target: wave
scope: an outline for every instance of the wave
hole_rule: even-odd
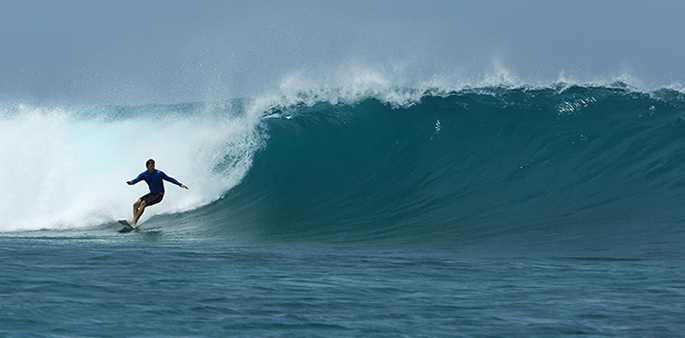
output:
[[[374,97],[352,102],[306,102],[271,110],[264,123],[269,136],[267,144],[255,154],[254,163],[241,184],[226,194],[223,199],[189,215],[220,234],[263,240],[290,241],[428,243],[454,244],[504,239],[514,242],[558,243],[562,241],[575,241],[602,246],[622,236],[638,242],[654,236],[672,241],[682,218],[683,186],[680,167],[685,154],[681,146],[684,129],[685,96],[679,91],[664,89],[648,93],[636,91],[621,82],[613,86],[582,86],[562,84],[546,88],[506,87],[475,88],[438,94],[426,93],[410,104],[398,105]]]
[[[664,88],[646,93],[619,81],[611,85],[575,85],[561,83],[544,87],[514,86],[469,87],[452,90],[443,88],[358,90],[321,88],[315,91],[296,91],[276,96],[214,104],[149,105],[132,107],[110,106],[73,109],[5,109],[1,115],[2,155],[13,165],[3,165],[0,181],[13,193],[2,197],[3,231],[80,227],[103,223],[130,213],[130,203],[145,191],[133,191],[123,183],[140,172],[147,157],[156,157],[158,167],[192,187],[187,193],[175,191],[145,216],[168,226],[191,227],[205,236],[274,241],[431,243],[454,244],[504,239],[554,243],[576,240],[589,245],[620,237],[638,242],[657,236],[656,241],[673,241],[683,236],[677,225],[681,221],[685,182],[679,170],[685,156],[681,145],[685,127],[685,96],[680,90]]]

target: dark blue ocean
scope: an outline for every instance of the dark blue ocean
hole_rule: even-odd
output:
[[[454,90],[399,88],[351,93],[324,88],[319,91],[222,101],[140,105],[54,106],[7,103],[0,105],[0,215],[0,337],[646,337],[680,337],[685,330],[685,95],[677,89],[640,90],[621,82],[602,85],[577,85],[468,87]],[[190,187],[189,191],[167,184],[164,202],[146,209],[139,231],[121,234],[116,219],[131,218],[131,204],[148,190],[143,183],[129,188],[125,182],[145,170],[145,161],[152,156],[166,173]]]

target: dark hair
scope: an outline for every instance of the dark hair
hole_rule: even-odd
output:
[[[147,167],[151,164],[155,164],[155,163],[154,159],[148,159],[146,163],[146,167]]]

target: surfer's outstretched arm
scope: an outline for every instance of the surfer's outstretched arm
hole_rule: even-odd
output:
[[[163,172],[161,172],[162,174],[162,179],[177,185],[181,187],[182,188],[188,189],[188,187],[181,183],[179,181]]]
[[[134,185],[141,181],[145,175],[145,172],[141,172],[135,179],[125,182],[129,185]]]

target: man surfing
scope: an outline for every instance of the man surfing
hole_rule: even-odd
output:
[[[149,159],[146,163],[147,170],[143,172],[134,179],[126,182],[129,185],[134,185],[142,180],[144,180],[147,184],[151,192],[139,198],[133,205],[133,220],[120,221],[123,225],[126,221],[130,227],[135,228],[146,207],[156,204],[162,201],[164,194],[164,189],[163,180],[165,180],[175,184],[183,188],[188,189],[188,187],[167,175],[162,171],[155,169],[155,162],[153,159]]]

